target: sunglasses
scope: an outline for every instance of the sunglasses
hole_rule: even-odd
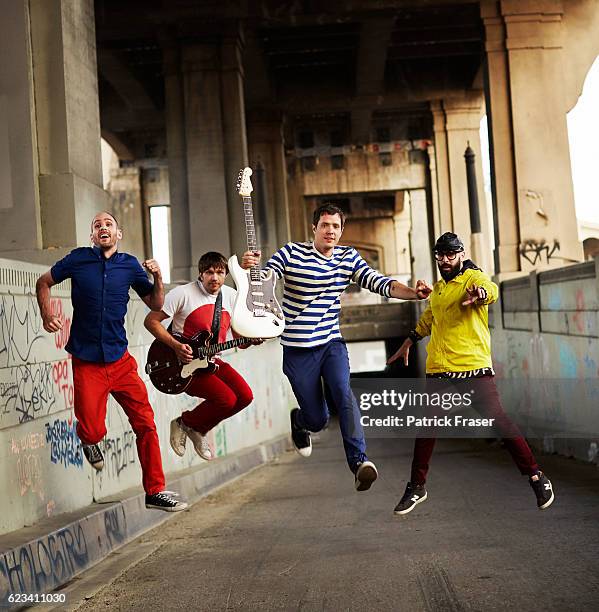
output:
[[[449,261],[454,261],[459,253],[460,252],[451,252],[447,253],[435,253],[435,258],[437,261],[441,261],[445,258]]]

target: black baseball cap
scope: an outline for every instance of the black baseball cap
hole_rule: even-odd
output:
[[[460,238],[455,234],[450,232],[446,232],[439,237],[434,245],[433,252],[437,253],[460,252],[464,251],[464,245]]]

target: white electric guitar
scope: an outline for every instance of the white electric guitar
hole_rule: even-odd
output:
[[[241,336],[248,338],[273,338],[281,335],[284,329],[284,316],[275,296],[276,276],[272,270],[268,270],[266,276],[262,274],[259,266],[254,266],[248,270],[244,270],[239,264],[237,256],[233,255],[228,262],[229,270],[234,280],[237,289],[237,293],[231,319],[231,325],[234,331]],[[247,167],[240,171],[237,184],[238,191],[243,200],[244,208],[248,251],[257,251],[256,235],[253,216],[251,194],[253,190],[250,178],[252,174],[251,168]]]

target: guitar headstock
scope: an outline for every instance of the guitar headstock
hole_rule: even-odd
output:
[[[248,167],[243,168],[245,169],[240,170],[237,182],[237,188],[239,195],[243,197],[248,196],[252,193],[253,189],[250,178],[252,174],[252,169]]]

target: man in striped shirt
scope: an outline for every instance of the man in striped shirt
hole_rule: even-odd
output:
[[[290,414],[292,439],[296,450],[304,457],[310,456],[312,448],[310,432],[319,432],[327,423],[328,412],[323,390],[323,381],[338,412],[341,431],[348,464],[355,477],[355,486],[358,491],[368,490],[378,475],[376,467],[367,457],[365,440],[358,407],[350,387],[350,371],[347,349],[339,328],[340,296],[352,281],[364,288],[383,296],[404,299],[426,299],[431,291],[430,286],[419,280],[413,289],[370,268],[354,247],[338,245],[345,224],[345,215],[341,209],[326,203],[315,210],[313,220],[314,241],[310,243],[287,243],[272,256],[265,267],[274,271],[279,279],[284,278],[284,294],[282,306],[285,317],[285,328],[280,340],[283,347],[283,370],[289,380],[299,404]],[[242,257],[242,267],[247,269],[259,263],[260,251],[248,252]]]

